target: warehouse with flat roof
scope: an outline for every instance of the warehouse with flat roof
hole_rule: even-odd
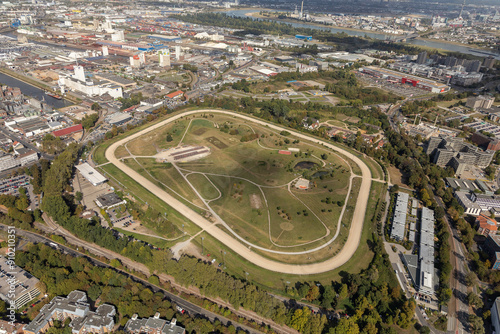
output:
[[[107,181],[107,179],[100,173],[87,163],[84,163],[76,166],[77,170],[81,173],[83,177],[89,181],[92,185],[97,186]]]

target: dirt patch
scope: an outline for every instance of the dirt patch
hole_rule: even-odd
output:
[[[190,255],[199,258],[204,258],[200,251],[193,243],[189,242],[186,246],[181,249],[179,253],[182,254]]]
[[[406,177],[400,171],[400,170],[393,166],[389,166],[388,169],[390,175],[390,179],[392,184],[396,184],[399,186],[405,187],[407,188],[409,187],[405,184],[406,180]]]
[[[337,105],[341,100],[339,98],[332,96],[325,96],[325,97],[328,101],[329,102],[334,105]]]
[[[199,128],[197,129],[191,132],[195,135],[198,136],[202,135],[207,131],[209,130],[206,128]]]
[[[260,209],[262,205],[261,197],[257,194],[251,194],[250,197],[250,201],[252,209]]]
[[[289,231],[293,230],[294,227],[293,224],[292,224],[288,222],[284,222],[280,224],[280,228],[285,231]]]
[[[205,138],[205,140],[212,144],[216,147],[220,149],[224,149],[228,147],[228,146],[217,138],[215,137],[207,137],[209,138]]]

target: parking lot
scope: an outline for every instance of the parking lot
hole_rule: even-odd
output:
[[[366,74],[360,73],[356,73],[356,77],[367,86],[375,86],[383,90],[385,90],[402,97],[407,98],[415,98],[419,96],[430,94],[430,92],[422,89],[416,88],[408,84],[394,83],[389,82],[385,79],[380,78],[376,78]]]
[[[35,209],[39,208],[39,195],[35,195],[33,192],[33,187],[30,182],[30,177],[26,175],[21,175],[17,176],[0,179],[0,194],[6,194],[15,196],[19,195],[19,188],[26,188],[27,192],[28,199],[30,203],[28,210],[34,211]]]
[[[111,221],[115,227],[121,228],[125,228],[131,226],[134,222],[132,217],[128,212],[124,206],[119,206],[119,207],[108,209],[107,212]]]
[[[19,190],[17,190],[21,187],[27,188],[30,184],[30,180],[28,176],[26,175],[22,175],[14,177],[1,179],[0,182],[0,193],[3,194],[10,194],[15,195],[19,194]]]
[[[77,171],[74,179],[73,180],[73,187],[75,191],[80,191],[83,195],[81,203],[88,209],[93,210],[99,213],[100,209],[95,202],[96,198],[105,194],[112,192],[111,187],[106,183],[96,186],[94,186],[88,181]],[[105,220],[101,219],[103,226],[108,227]]]

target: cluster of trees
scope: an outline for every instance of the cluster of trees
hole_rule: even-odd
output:
[[[118,314],[115,320],[123,326],[136,313],[141,317],[151,317],[158,311],[162,318],[170,319],[175,316],[180,324],[185,327],[188,333],[234,333],[234,329],[227,328],[218,322],[214,323],[202,318],[192,318],[185,314],[176,313],[174,307],[161,292],[155,293],[145,286],[110,268],[104,268],[94,265],[83,257],[74,257],[60,253],[60,252],[42,244],[30,244],[25,251],[17,251],[16,256],[16,263],[21,267],[40,279],[42,292],[50,294],[48,300],[58,295],[64,296],[76,289],[85,291],[92,303],[98,299],[102,302],[112,304],[117,308]],[[66,333],[66,329],[56,324],[55,328],[50,333]],[[45,301],[36,306],[36,311],[44,305]]]
[[[417,100],[415,101],[410,101],[404,104],[401,108],[402,113],[406,116],[413,115],[420,113],[422,109],[425,110],[436,106],[436,102],[432,100]]]
[[[140,103],[143,99],[142,91],[137,93],[135,93],[131,94],[129,98],[118,98],[118,100],[122,103],[122,107],[121,105],[120,110],[123,110],[136,105],[140,104]]]
[[[121,127],[117,127],[116,125],[112,125],[114,126],[105,134],[105,139],[110,139],[115,137],[119,134],[124,132],[124,129]]]
[[[29,202],[25,193],[18,197],[11,195],[0,195],[0,205],[7,207],[7,214],[0,213],[0,223],[7,225],[11,225],[21,229],[30,230],[32,229],[32,224],[34,220],[34,213],[28,210]],[[38,209],[36,213],[37,218],[41,215]]]
[[[198,69],[195,65],[189,64],[184,64],[182,65],[184,70],[187,70],[193,72],[197,72],[198,70]]]
[[[42,142],[42,150],[47,153],[50,154],[56,154],[62,151],[67,146],[64,142],[60,137],[56,137],[51,134],[47,134],[43,137]]]
[[[235,90],[239,90],[243,91],[247,93],[250,92],[250,86],[246,79],[242,79],[242,80],[235,82],[231,85],[231,88]]]
[[[86,116],[76,123],[78,123],[82,124],[82,127],[87,130],[93,127],[99,118],[99,116],[96,112],[95,114],[86,115]]]

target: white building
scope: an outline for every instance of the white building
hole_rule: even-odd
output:
[[[85,163],[75,166],[85,179],[87,179],[93,186],[97,186],[107,181],[107,179],[100,173],[87,163]]]
[[[114,41],[121,42],[125,41],[124,31],[120,30],[121,31],[116,31],[115,33],[111,34],[111,40]]]
[[[86,78],[83,66],[74,66],[74,75],[60,74],[59,80],[58,82],[60,87],[63,92],[67,89],[80,92],[89,96],[99,96],[103,95],[107,93],[114,98],[118,98],[123,97],[122,87],[108,81],[95,79],[93,80]]]
[[[158,51],[159,61],[159,66],[162,67],[169,67],[171,66],[170,61],[170,53],[169,49],[165,49]]]
[[[318,68],[317,66],[313,66],[304,64],[297,62],[296,65],[296,69],[298,69],[300,73],[318,72]]]

